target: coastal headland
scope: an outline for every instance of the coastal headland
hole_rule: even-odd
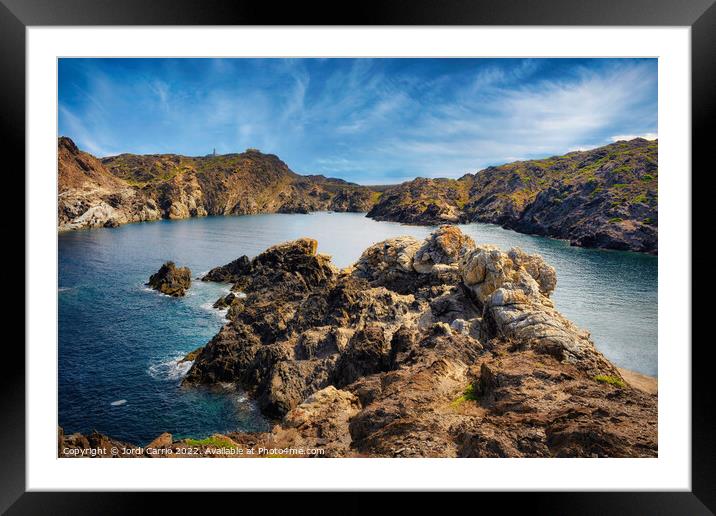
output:
[[[551,297],[558,280],[555,269],[538,255],[476,242],[453,225],[442,225],[423,240],[410,237],[391,238],[368,247],[352,266],[339,270],[310,237],[277,244],[254,257],[240,257],[207,273],[201,280],[227,283],[232,291],[220,301],[228,307],[227,322],[209,342],[186,358],[192,363],[182,382],[187,390],[206,385],[229,385],[247,391],[274,426],[267,432],[231,432],[202,439],[176,439],[166,432],[144,447],[99,434],[58,434],[59,456],[100,456],[256,456],[252,453],[227,453],[232,450],[274,450],[257,456],[296,456],[291,450],[313,450],[301,456],[336,457],[657,457],[657,392],[649,379],[617,368],[596,349],[588,332],[574,325],[556,309]]]

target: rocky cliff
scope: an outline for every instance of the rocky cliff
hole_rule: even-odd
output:
[[[61,137],[58,142],[58,226],[60,230],[119,225],[130,222],[163,219],[175,219],[211,215],[235,215],[265,213],[308,213],[314,211],[368,211],[380,195],[372,189],[322,176],[302,176],[293,172],[278,157],[250,149],[243,153],[200,157],[189,157],[170,154],[162,155],[140,155],[124,154],[100,160],[85,152],[80,151],[69,138]]]
[[[491,167],[456,180],[444,179],[419,179],[399,185],[386,191],[367,216],[378,220],[388,220],[416,224],[434,225],[447,222],[489,222],[521,232],[565,239],[578,246],[628,250],[656,254],[658,245],[658,142],[638,138],[630,141],[622,141],[588,151],[576,152],[541,160],[521,161],[496,167]]]
[[[95,157],[79,150],[70,138],[60,138],[58,142],[58,229],[63,230],[89,227],[115,226],[123,223],[160,219],[162,214],[155,200],[148,196],[141,190],[116,177]]]

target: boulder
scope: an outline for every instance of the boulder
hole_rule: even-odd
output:
[[[348,426],[351,418],[358,413],[361,407],[358,398],[353,394],[344,390],[338,390],[333,386],[329,386],[312,394],[299,405],[290,411],[283,420],[283,427],[289,431],[294,431],[300,438],[294,440],[304,446],[319,447],[330,456],[343,456],[350,452],[351,441]]]
[[[415,254],[421,246],[421,242],[410,236],[389,239],[371,246],[363,252],[356,264],[353,273],[356,277],[364,279],[376,285],[390,285],[404,280],[416,272],[413,266],[413,261]]]
[[[538,283],[541,293],[548,296],[556,289],[557,280],[556,270],[551,265],[547,264],[540,255],[526,253],[519,248],[511,248],[508,255],[515,265],[523,267]]]
[[[188,267],[177,268],[173,261],[168,261],[162,265],[158,272],[150,276],[147,286],[164,294],[175,297],[179,297],[184,296],[186,291],[191,286],[191,271]]]
[[[555,357],[577,363],[594,375],[603,374],[620,376],[616,368],[597,351],[587,332],[578,328],[559,313],[548,296],[556,284],[556,275],[553,268],[544,263],[540,257],[526,255],[517,248],[505,253],[493,247],[478,247],[464,256],[460,266],[463,283],[469,290],[478,304],[482,307],[488,333],[493,336],[518,342]]]
[[[415,253],[413,261],[413,267],[417,272],[425,274],[433,271],[437,265],[456,265],[464,255],[475,247],[475,243],[472,238],[463,234],[457,226],[446,225],[441,226],[429,236]]]

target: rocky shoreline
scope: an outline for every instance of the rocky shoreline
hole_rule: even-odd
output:
[[[68,137],[58,139],[58,227],[60,231],[97,227],[112,227],[127,223],[165,219],[179,219],[212,215],[236,215],[266,213],[309,213],[318,211],[363,212],[375,220],[421,225],[480,222],[493,223],[518,232],[567,240],[574,246],[622,250],[654,254],[658,253],[658,142],[639,138],[541,160],[521,161],[487,169],[455,179],[418,179],[393,186],[363,186],[317,175],[305,176],[294,173],[278,157],[250,149],[243,153],[216,156],[188,157],[171,154],[143,156],[124,154],[100,160],[78,148]]]
[[[265,213],[308,213],[318,211],[367,212],[380,194],[374,189],[323,176],[303,176],[295,173],[276,156],[249,149],[245,153],[191,157],[172,154],[154,155],[138,155],[126,154],[100,159],[78,149],[71,139],[61,136],[58,140],[58,231],[64,231],[87,228],[114,227],[128,223],[166,219],[180,219],[213,215],[239,215]]]
[[[556,271],[540,257],[514,249],[506,251],[473,240],[454,226],[442,226],[423,241],[410,237],[393,238],[369,247],[352,267],[337,269],[328,257],[317,252],[318,242],[305,238],[271,247],[254,258],[243,257],[209,272],[202,280],[232,283],[232,293],[218,301],[228,307],[227,322],[206,346],[192,352],[192,364],[182,383],[188,388],[197,385],[232,384],[248,391],[267,417],[277,422],[270,432],[217,435],[204,440],[176,440],[164,433],[149,448],[167,451],[153,456],[215,456],[214,449],[317,450],[328,457],[657,457],[657,396],[631,375],[623,374],[596,349],[587,332],[573,325],[556,310],[550,296],[557,283]],[[81,450],[116,447],[117,441],[100,434],[67,436],[60,432],[57,452],[64,457],[83,456]]]
[[[467,174],[459,179],[431,179],[419,178],[386,190],[367,215],[373,219],[424,225],[479,222],[492,223],[518,232],[567,240],[573,245],[582,247],[624,250],[654,254],[658,252],[658,142],[637,138],[629,141],[622,141],[592,150],[575,152],[540,160],[521,161],[496,167],[490,167],[473,174]]]

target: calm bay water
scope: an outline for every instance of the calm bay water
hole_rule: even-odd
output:
[[[371,220],[361,214],[318,213],[307,215],[279,214],[233,217],[218,217],[133,224],[110,229],[93,229],[59,234],[59,424],[68,432],[97,430],[117,438],[144,444],[166,430],[177,436],[204,437],[212,433],[239,430],[264,430],[269,427],[247,395],[231,390],[188,389],[178,386],[187,364],[179,365],[176,359],[207,342],[223,324],[223,314],[210,306],[229,287],[195,281],[185,298],[174,299],[146,289],[144,283],[167,259],[191,268],[193,277],[244,254],[254,256],[273,244],[304,236],[318,239],[319,251],[332,255],[335,265],[346,266],[354,262],[368,245],[394,236],[410,234],[423,239],[432,229]],[[598,348],[617,365],[651,375],[657,375],[657,258],[633,253],[580,249],[556,240],[524,235],[484,223],[460,226],[479,243],[492,243],[505,250],[514,246],[540,254],[557,269],[558,285],[553,297],[558,309],[576,324],[590,331]]]

